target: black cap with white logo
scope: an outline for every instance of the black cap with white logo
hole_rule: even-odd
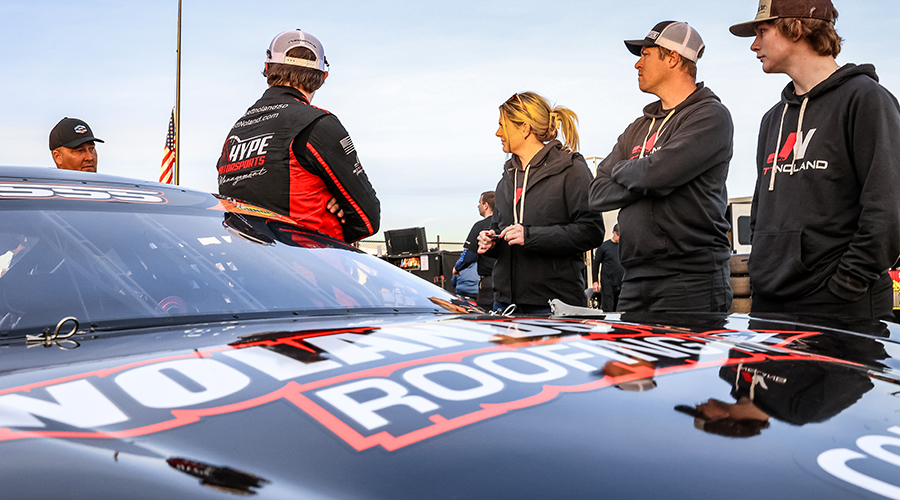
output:
[[[80,119],[64,117],[51,131],[49,138],[49,146],[51,151],[60,147],[75,148],[87,142],[105,142],[95,137],[87,123]]]

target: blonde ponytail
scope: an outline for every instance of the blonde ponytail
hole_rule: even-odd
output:
[[[571,110],[561,106],[551,107],[548,101],[543,97],[533,92],[516,93],[500,106],[500,110],[509,121],[517,125],[528,124],[537,139],[544,143],[556,139],[561,131],[565,139],[564,147],[573,152],[578,151],[579,141],[577,127],[578,116]]]
[[[565,139],[565,147],[573,152],[577,152],[580,144],[577,128],[578,118],[576,112],[564,107],[558,106],[554,108],[552,113],[557,116],[558,124]]]

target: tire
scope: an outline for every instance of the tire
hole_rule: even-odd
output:
[[[749,313],[751,308],[752,302],[752,298],[736,297],[733,300],[731,310],[730,308],[729,313]]]
[[[734,254],[729,260],[730,273],[732,276],[739,275],[745,275],[749,274],[748,267],[749,254]]]
[[[748,276],[732,276],[730,279],[730,283],[734,297],[751,297],[750,280]]]

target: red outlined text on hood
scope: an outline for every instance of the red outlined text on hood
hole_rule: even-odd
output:
[[[42,438],[120,439],[138,437],[197,423],[203,419],[239,412],[285,399],[358,452],[375,447],[394,451],[456,429],[554,400],[562,395],[586,392],[681,371],[782,359],[845,362],[790,350],[791,344],[818,332],[721,331],[701,333],[658,333],[646,327],[624,324],[535,320],[518,322],[469,321],[448,325],[433,324],[306,333],[246,341],[237,345],[109,367],[0,390],[0,441]]]

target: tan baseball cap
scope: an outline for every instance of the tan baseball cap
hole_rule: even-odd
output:
[[[834,22],[837,11],[830,0],[760,0],[757,14],[754,20],[730,26],[731,33],[740,37],[755,37],[755,24],[781,18],[807,18],[824,20]]]

